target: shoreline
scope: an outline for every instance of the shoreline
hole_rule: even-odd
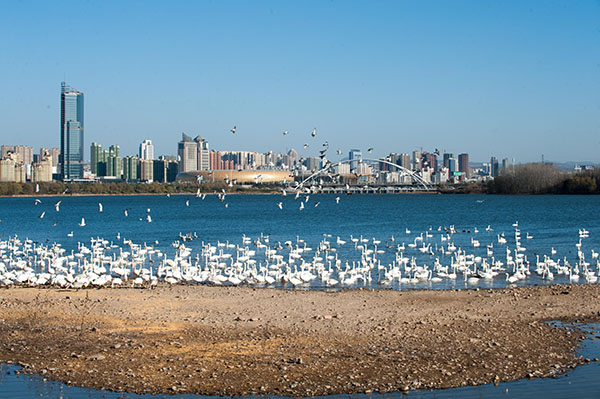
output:
[[[25,373],[34,373],[72,385],[122,392],[166,394],[187,393],[210,395],[260,395],[305,396],[438,389],[556,375],[584,362],[574,354],[583,335],[577,330],[552,327],[547,321],[597,321],[600,316],[600,285],[560,285],[483,290],[437,291],[391,291],[345,290],[333,292],[280,290],[265,288],[161,285],[156,289],[103,289],[69,290],[50,288],[12,288],[0,290],[0,361],[22,365]]]

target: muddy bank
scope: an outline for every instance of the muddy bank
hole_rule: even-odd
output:
[[[495,290],[435,291],[345,291],[333,293],[233,287],[183,286],[163,286],[153,290],[122,289],[74,290],[15,288],[0,290],[0,361],[24,365],[26,371],[80,386],[138,393],[193,393],[215,395],[269,394],[307,396],[338,393],[383,392],[430,388],[443,388],[555,375],[583,361],[574,355],[581,334],[577,331],[550,327],[545,320],[598,320],[600,309],[600,285],[556,285]]]

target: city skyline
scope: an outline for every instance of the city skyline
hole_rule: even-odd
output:
[[[7,83],[2,97],[0,136],[2,143],[57,147],[57,82],[63,79],[86,94],[85,161],[92,141],[119,144],[124,154],[135,154],[143,139],[152,139],[156,154],[175,155],[180,134],[207,137],[214,148],[284,152],[295,147],[302,156],[316,155],[323,140],[345,152],[373,147],[373,157],[384,157],[391,151],[401,152],[445,150],[452,153],[469,153],[472,162],[486,162],[493,156],[514,158],[517,162],[546,161],[598,162],[600,151],[600,83],[598,79],[600,34],[596,27],[600,6],[594,2],[540,4],[536,2],[506,3],[468,1],[457,3],[307,3],[302,7],[296,4],[227,2],[165,5],[148,1],[142,8],[127,2],[116,13],[117,2],[76,4],[68,8],[81,27],[75,38],[72,24],[53,24],[67,4],[8,4],[1,17],[2,47],[10,56],[0,67]],[[58,48],[71,38],[79,53],[66,62]],[[317,137],[310,134],[316,126]]]

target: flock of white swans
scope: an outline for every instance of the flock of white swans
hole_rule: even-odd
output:
[[[579,230],[579,239],[571,248],[576,255],[569,261],[566,256],[559,258],[555,249],[550,247],[547,254],[530,255],[523,244],[534,238],[528,233],[522,235],[517,221],[509,233],[497,233],[491,228],[456,229],[452,226],[433,228],[414,234],[408,228],[383,240],[372,237],[355,236],[343,237],[324,234],[312,249],[300,236],[288,241],[276,241],[263,234],[257,237],[242,236],[240,242],[194,242],[188,247],[185,239],[175,241],[167,252],[152,245],[135,243],[118,235],[112,240],[93,238],[88,244],[79,242],[75,249],[69,251],[57,243],[45,244],[14,236],[0,242],[0,286],[53,286],[67,288],[106,287],[154,287],[159,284],[199,284],[326,289],[355,288],[442,288],[455,286],[470,287],[501,285],[536,283],[546,281],[596,283],[600,272],[598,253],[592,249],[588,257],[584,245],[590,233],[584,229]]]

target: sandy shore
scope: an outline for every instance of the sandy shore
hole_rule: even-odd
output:
[[[556,285],[498,290],[428,291],[403,292],[354,290],[331,293],[233,287],[184,286],[160,287],[154,290],[123,289],[75,290],[16,288],[0,290],[0,361],[24,365],[26,371],[80,386],[139,393],[194,393],[216,395],[273,394],[295,396],[308,396],[338,393],[383,392],[430,388],[443,388],[555,375],[584,361],[574,355],[581,335],[577,330],[552,328],[545,320],[598,320],[600,309],[600,285]]]

